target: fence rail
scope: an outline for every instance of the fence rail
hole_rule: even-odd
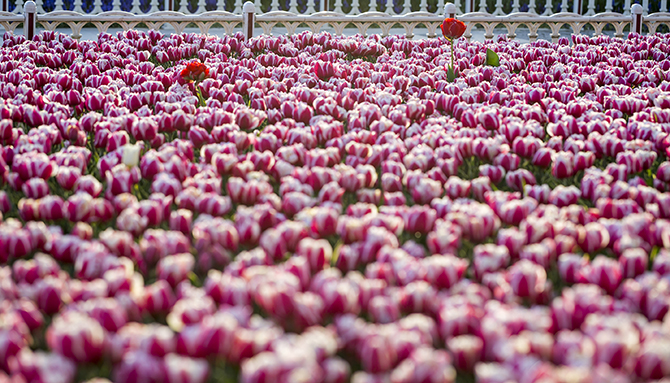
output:
[[[7,31],[14,32],[19,26],[24,25],[32,10],[33,30],[39,29],[52,30],[66,26],[70,28],[72,37],[80,39],[82,28],[93,25],[99,33],[108,32],[110,27],[117,25],[125,30],[141,27],[156,29],[169,25],[178,33],[182,33],[188,26],[195,26],[203,33],[208,33],[216,24],[228,34],[232,34],[237,30],[243,30],[249,38],[254,29],[248,25],[258,25],[265,34],[271,34],[276,27],[283,26],[290,35],[300,27],[305,27],[317,34],[325,25],[331,26],[337,35],[341,35],[347,27],[355,27],[360,34],[367,35],[369,29],[375,27],[381,29],[382,35],[388,35],[392,28],[400,26],[408,37],[412,38],[417,27],[426,28],[428,37],[435,37],[444,16],[426,12],[413,12],[403,15],[392,15],[380,12],[368,12],[357,15],[349,15],[328,11],[305,15],[282,11],[256,14],[254,4],[250,2],[244,5],[245,15],[221,11],[212,11],[199,14],[188,14],[166,11],[138,15],[129,12],[113,11],[93,15],[67,11],[58,11],[37,15],[34,3],[30,0],[26,5],[26,14],[22,15],[0,11],[0,25]],[[628,15],[611,12],[597,14],[590,16],[567,12],[545,16],[523,12],[499,16],[478,12],[465,13],[457,17],[467,25],[464,37],[471,40],[473,28],[483,26],[486,40],[494,37],[494,29],[501,26],[506,28],[509,38],[516,38],[519,27],[524,26],[528,29],[528,39],[532,42],[538,38],[538,31],[542,26],[551,29],[551,38],[554,42],[558,40],[561,28],[568,26],[574,34],[581,34],[587,26],[591,26],[594,35],[601,35],[607,25],[612,27],[615,37],[624,37],[626,31],[655,33],[661,25],[670,26],[670,13],[666,12],[644,16],[642,6],[634,3]],[[457,16],[458,7],[450,3],[445,5],[445,16]]]
[[[142,15],[151,14],[162,11],[174,11],[186,14],[200,14],[212,11],[224,11],[241,15],[244,0],[41,0],[36,2],[38,15],[60,11],[72,11],[77,13],[94,15],[110,11],[122,11]],[[402,15],[414,12],[426,12],[441,15],[446,0],[252,0],[258,13],[266,13],[278,11],[286,11],[297,14],[309,15],[321,11],[329,11],[349,15],[356,15],[372,11],[382,12],[394,15]],[[624,15],[630,15],[631,0],[454,0],[457,10],[456,15],[477,12],[487,13],[497,16],[523,12],[545,16],[568,12],[588,16],[592,16],[601,13],[620,13]],[[636,0],[641,2],[644,15],[668,12],[668,0]],[[0,11],[23,14],[24,0],[0,0]]]

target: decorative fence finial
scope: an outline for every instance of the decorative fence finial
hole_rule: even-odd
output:
[[[243,4],[243,27],[245,36],[245,40],[249,41],[248,40],[253,37],[253,33],[255,21],[255,7],[254,2],[248,1]]]
[[[641,5],[636,3],[631,6],[632,22],[631,27],[631,31],[638,34],[642,34],[643,14],[644,9]]]
[[[31,1],[25,2],[24,9],[25,20],[24,29],[24,33],[28,40],[32,40],[34,36],[36,27],[36,16],[37,18],[36,12],[37,8],[35,2]]]
[[[455,18],[456,12],[456,6],[452,3],[446,3],[444,9],[445,18],[446,17],[451,18]]]

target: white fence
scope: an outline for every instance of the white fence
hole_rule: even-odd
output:
[[[174,11],[185,14],[200,14],[213,11],[223,11],[241,15],[244,0],[41,0],[36,2],[38,14],[62,11],[72,11],[78,13],[95,15],[108,11],[123,11],[138,15],[155,13],[162,11]],[[415,12],[423,12],[441,14],[446,0],[252,0],[258,14],[279,11],[287,11],[295,14],[310,15],[319,11],[332,11],[340,14],[355,15],[367,12],[382,12],[393,15],[403,15]],[[454,0],[458,15],[475,12],[488,13],[495,16],[501,16],[521,12],[545,16],[569,12],[581,15],[592,16],[598,13],[619,13],[625,15],[630,14],[631,0]],[[641,1],[644,15],[658,12],[663,13],[668,11],[668,0],[634,0]],[[0,0],[0,11],[23,14],[24,0]]]

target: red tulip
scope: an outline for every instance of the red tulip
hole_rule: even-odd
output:
[[[197,61],[193,61],[188,64],[180,73],[181,78],[186,81],[193,82],[200,82],[209,76],[209,68],[205,65]]]
[[[462,21],[452,18],[446,18],[441,25],[441,29],[444,37],[448,40],[452,40],[460,38],[464,34],[466,30],[466,25]]]

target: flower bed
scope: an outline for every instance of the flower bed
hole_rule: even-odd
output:
[[[610,382],[651,381],[670,376],[670,161],[670,85],[669,36],[632,36],[627,40],[583,37],[523,45],[502,39],[494,43],[455,43],[454,82],[447,82],[452,46],[440,39],[412,41],[400,37],[336,38],[327,34],[256,38],[245,43],[240,35],[222,38],[192,34],[167,36],[131,31],[80,43],[64,35],[43,32],[33,42],[7,33],[0,51],[0,229],[0,380],[60,383],[103,377],[118,382],[423,382]],[[487,47],[498,54],[500,67],[485,66]]]

